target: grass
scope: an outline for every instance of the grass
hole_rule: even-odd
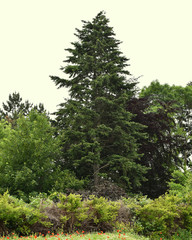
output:
[[[140,236],[130,232],[124,232],[120,230],[115,231],[117,232],[109,233],[98,232],[96,233],[85,233],[84,231],[80,232],[76,231],[76,232],[71,234],[63,233],[64,232],[55,234],[48,232],[49,233],[45,235],[40,233],[32,235],[26,236],[17,236],[16,234],[12,233],[11,235],[7,236],[0,236],[0,240],[147,240],[151,239],[143,236]],[[192,240],[191,236],[179,234],[176,234],[170,239],[175,240]],[[167,240],[167,237],[166,239],[163,235],[155,238],[151,238],[154,240]]]
[[[108,233],[99,232],[97,233],[85,233],[84,231],[80,232],[78,232],[78,231],[72,234],[68,234],[62,233],[59,234],[49,233],[46,235],[40,233],[35,235],[31,235],[26,237],[20,236],[20,237],[15,235],[13,232],[11,236],[6,236],[0,237],[0,240],[119,240],[117,239],[126,240],[149,240],[149,238],[147,238],[137,235],[130,233],[124,233],[119,230],[116,231],[118,232]]]

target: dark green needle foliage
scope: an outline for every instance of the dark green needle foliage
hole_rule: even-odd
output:
[[[20,114],[24,115],[24,116],[28,115],[31,110],[34,109],[38,111],[40,113],[44,113],[45,111],[44,106],[41,102],[39,105],[34,105],[28,101],[28,100],[24,102],[22,99],[22,98],[19,93],[15,92],[11,94],[10,93],[7,101],[2,103],[2,109],[0,109],[0,117],[1,119],[5,119],[12,124],[12,126],[13,128],[16,124],[17,119],[18,119]]]
[[[62,78],[55,76],[51,76],[51,78],[59,88],[64,87],[69,89],[69,98],[64,103],[60,104],[60,108],[56,113],[56,123],[59,130],[64,134],[63,143],[63,166],[75,171],[79,178],[83,177],[93,181],[95,187],[99,184],[99,180],[103,177],[113,181],[130,191],[132,187],[137,186],[144,180],[143,175],[147,170],[139,162],[140,156],[138,153],[138,140],[143,136],[141,132],[143,126],[132,121],[133,116],[130,112],[126,111],[126,102],[135,95],[135,90],[136,80],[130,79],[130,75],[127,69],[128,63],[128,59],[122,55],[119,46],[121,42],[115,39],[113,28],[108,25],[109,21],[106,17],[104,12],[100,12],[92,21],[83,21],[82,29],[76,29],[76,33],[77,41],[71,43],[72,47],[65,50],[70,54],[64,62],[65,66],[61,68],[65,76],[68,75],[68,78]]]

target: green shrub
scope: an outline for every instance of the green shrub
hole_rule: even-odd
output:
[[[42,224],[44,223],[41,219],[44,217],[37,208],[35,208],[24,202],[23,201],[11,196],[7,192],[2,195],[0,195],[0,221],[3,222],[7,229],[18,233],[27,234],[30,232],[30,226],[31,226],[37,222],[41,222]]]
[[[133,196],[135,197],[122,198],[123,203],[134,213],[135,213],[136,209],[138,209],[144,206],[152,201],[149,197],[148,199],[147,196],[137,195]]]
[[[138,222],[142,227],[142,233],[146,235],[157,236],[161,233],[168,237],[176,233],[179,228],[186,229],[190,231],[192,230],[192,208],[191,204],[183,203],[182,198],[170,194],[166,194],[158,198],[145,205],[141,208],[138,208],[136,211]]]
[[[99,198],[91,194],[90,199],[88,202],[89,207],[91,210],[91,212],[89,218],[93,218],[95,224],[100,224],[104,223],[113,224],[115,221],[117,217],[119,208],[120,208],[120,203],[111,201],[108,200],[103,197],[99,197]]]
[[[58,208],[62,209],[63,211],[61,216],[61,220],[63,223],[63,227],[66,231],[71,232],[74,230],[74,227],[81,226],[81,222],[87,218],[88,218],[87,212],[88,208],[89,207],[86,207],[80,195],[71,194],[67,196],[67,195],[60,193],[58,195],[59,203],[57,204]]]
[[[58,201],[57,206],[62,210],[60,218],[63,224],[63,229],[69,232],[73,231],[76,227],[76,229],[83,225],[84,230],[91,230],[90,226],[94,225],[95,229],[99,230],[101,225],[106,224],[112,229],[115,225],[115,222],[118,214],[118,210],[120,207],[120,203],[116,202],[109,201],[103,197],[89,196],[89,201],[88,199],[83,201],[81,195],[77,195],[73,194],[67,195],[60,193],[55,193],[51,195],[51,198]]]

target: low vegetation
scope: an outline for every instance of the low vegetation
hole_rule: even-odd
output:
[[[13,232],[19,235],[25,236],[39,233],[46,235],[49,231],[55,235],[58,232],[64,232],[72,235],[74,232],[79,233],[83,231],[90,233],[96,232],[104,235],[109,234],[113,240],[114,232],[120,229],[127,237],[130,232],[136,233],[140,236],[145,236],[151,239],[190,239],[192,236],[192,194],[186,190],[190,188],[188,185],[191,181],[191,173],[184,174],[186,179],[184,185],[179,184],[178,173],[176,172],[172,181],[170,192],[156,199],[152,200],[144,196],[122,197],[121,200],[113,201],[107,199],[103,197],[97,197],[91,194],[87,199],[82,199],[82,196],[78,194],[71,194],[67,195],[62,193],[55,192],[48,196],[45,194],[40,194],[35,197],[31,197],[28,203],[9,195],[7,192],[0,196],[0,232],[1,236],[9,236]],[[91,239],[101,239],[103,238],[88,237]],[[179,175],[182,180],[183,176]],[[124,235],[120,236],[124,239]],[[138,239],[133,237],[132,239]]]

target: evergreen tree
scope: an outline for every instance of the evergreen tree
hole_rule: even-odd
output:
[[[1,118],[5,119],[13,125],[11,126],[15,126],[16,122],[16,121],[19,117],[19,114],[21,114],[25,116],[28,115],[31,110],[34,109],[41,113],[45,112],[44,106],[41,102],[39,105],[35,105],[35,106],[27,100],[28,101],[23,102],[22,99],[22,98],[19,93],[15,92],[11,94],[9,94],[9,98],[7,102],[5,104],[3,101],[2,105],[3,107],[4,108],[0,109],[0,118],[3,119]]]
[[[62,129],[64,134],[63,143],[63,165],[76,172],[79,178],[83,176],[89,179],[93,179],[95,188],[98,184],[100,175],[115,182],[128,189],[137,186],[144,180],[143,175],[147,170],[139,163],[138,144],[137,140],[144,136],[139,132],[143,127],[139,124],[132,121],[132,114],[126,110],[126,103],[135,93],[135,89],[136,81],[128,79],[130,73],[126,70],[128,60],[119,49],[120,41],[114,38],[113,28],[108,25],[109,21],[102,11],[90,22],[84,20],[82,30],[76,29],[78,41],[72,43],[73,47],[65,50],[71,54],[65,61],[66,65],[60,69],[65,73],[69,75],[69,79],[63,79],[56,76],[51,76],[51,78],[59,88],[64,87],[69,88],[70,98],[64,103],[60,104],[60,108],[56,113],[56,121],[59,129]]]

